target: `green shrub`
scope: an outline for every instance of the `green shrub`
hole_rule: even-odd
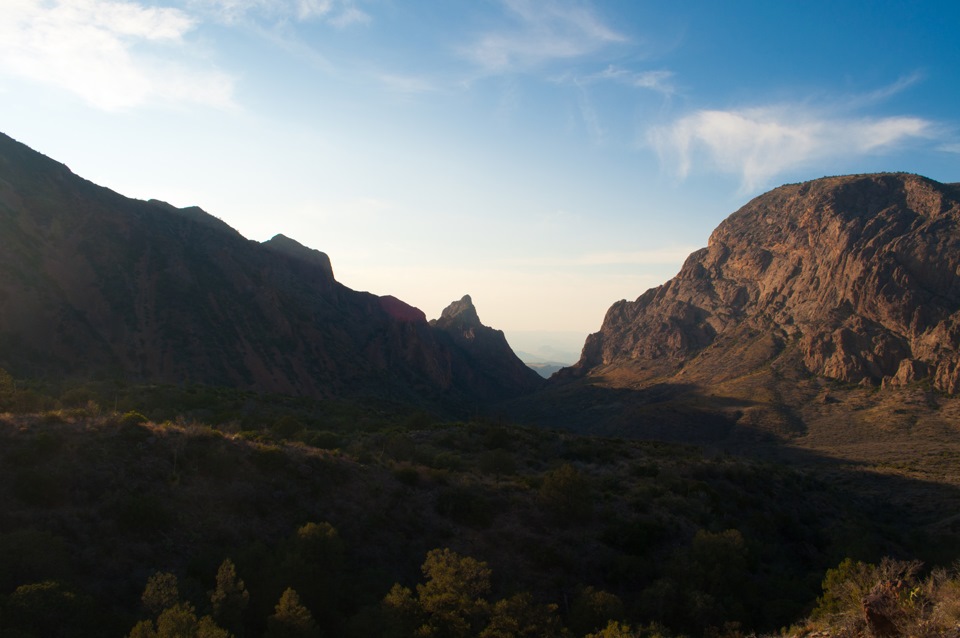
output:
[[[128,411],[121,416],[120,421],[121,425],[137,425],[145,423],[149,421],[148,418],[139,412],[135,411]]]
[[[304,443],[313,447],[320,449],[330,450],[337,449],[342,447],[342,441],[340,435],[329,431],[320,431],[312,430],[301,433],[300,440]]]

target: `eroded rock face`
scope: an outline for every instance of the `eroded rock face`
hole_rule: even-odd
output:
[[[836,177],[784,186],[758,197],[725,220],[713,233],[706,248],[691,254],[676,278],[630,302],[620,300],[609,309],[600,332],[589,337],[575,372],[583,373],[626,364],[660,375],[675,372],[707,347],[725,345],[724,338],[746,330],[766,332],[785,342],[797,341],[803,363],[811,373],[850,382],[907,383],[929,377],[937,389],[956,394],[960,387],[960,189],[908,173]]]

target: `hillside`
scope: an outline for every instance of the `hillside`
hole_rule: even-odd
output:
[[[483,340],[483,347],[431,326],[422,312],[396,299],[354,291],[336,281],[329,257],[280,234],[262,244],[245,239],[223,222],[197,208],[178,209],[162,202],[132,200],[82,179],[58,163],[5,136],[0,136],[0,317],[0,365],[19,376],[53,379],[114,378],[138,382],[201,383],[314,397],[370,395],[450,409],[527,393],[540,386],[541,379],[521,363],[503,341]]]
[[[251,597],[242,625],[246,635],[262,635],[265,620],[285,587],[295,587],[328,636],[394,635],[380,605],[394,582],[411,587],[421,579],[418,567],[432,548],[447,548],[490,565],[490,601],[526,593],[558,625],[568,626],[578,638],[614,619],[695,635],[733,620],[748,628],[772,630],[796,620],[811,607],[824,572],[847,556],[868,560],[903,551],[932,557],[952,550],[942,537],[916,535],[904,510],[848,494],[811,474],[772,464],[704,454],[696,447],[588,438],[479,421],[460,423],[397,422],[377,415],[377,410],[327,402],[293,404],[279,396],[275,405],[241,394],[166,389],[161,397],[120,395],[121,410],[131,399],[164,413],[173,405],[198,402],[212,410],[232,403],[246,410],[245,418],[211,426],[180,415],[172,421],[151,420],[132,410],[123,414],[104,411],[91,398],[79,407],[0,415],[0,575],[0,601],[17,627],[69,628],[69,635],[122,635],[148,614],[138,600],[148,578],[157,571],[176,574],[182,597],[206,614],[218,564],[231,558]],[[25,594],[43,583],[50,599],[30,603]],[[889,486],[906,490],[914,481],[901,478]],[[38,606],[58,599],[55,615]]]

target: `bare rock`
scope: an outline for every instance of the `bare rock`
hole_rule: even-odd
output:
[[[588,337],[581,359],[570,374],[592,374],[627,365],[651,377],[676,373],[694,374],[705,358],[697,356],[707,348],[728,348],[734,341],[723,337],[749,330],[777,335],[797,344],[802,364],[810,373],[850,383],[878,384],[887,376],[895,386],[929,377],[939,391],[960,392],[960,190],[954,185],[945,185],[910,173],[835,177],[784,186],[758,197],[722,222],[712,235],[707,247],[691,254],[676,277],[632,301],[618,301],[608,311],[600,331]]]

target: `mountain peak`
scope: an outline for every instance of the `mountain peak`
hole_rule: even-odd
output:
[[[510,388],[514,396],[524,394],[541,386],[544,381],[537,373],[521,361],[510,347],[502,331],[482,325],[470,295],[464,295],[460,300],[452,302],[443,311],[439,319],[432,320],[430,324],[437,332],[447,335],[456,347],[467,353],[476,364],[476,370],[489,379],[496,379]],[[467,374],[479,378],[476,372],[463,371]]]
[[[477,311],[472,301],[471,295],[467,294],[462,297],[459,301],[455,301],[450,304],[442,311],[440,319],[435,322],[442,327],[457,323],[463,325],[475,327],[480,327],[483,325],[478,316]]]
[[[798,358],[798,366],[815,375],[850,383],[908,382],[927,375],[937,389],[952,393],[960,392],[960,276],[960,193],[957,188],[909,173],[886,173],[832,177],[783,186],[757,197],[722,222],[712,234],[708,246],[690,255],[677,277],[631,301],[619,301],[608,310],[601,331],[589,337],[576,370],[590,374],[613,369],[628,369],[643,379],[675,375],[714,381],[749,373],[787,350]]]
[[[269,240],[265,241],[262,245],[268,248],[294,258],[298,260],[318,266],[328,275],[331,281],[334,280],[334,276],[330,259],[326,254],[318,250],[310,248],[282,234],[277,234]]]

